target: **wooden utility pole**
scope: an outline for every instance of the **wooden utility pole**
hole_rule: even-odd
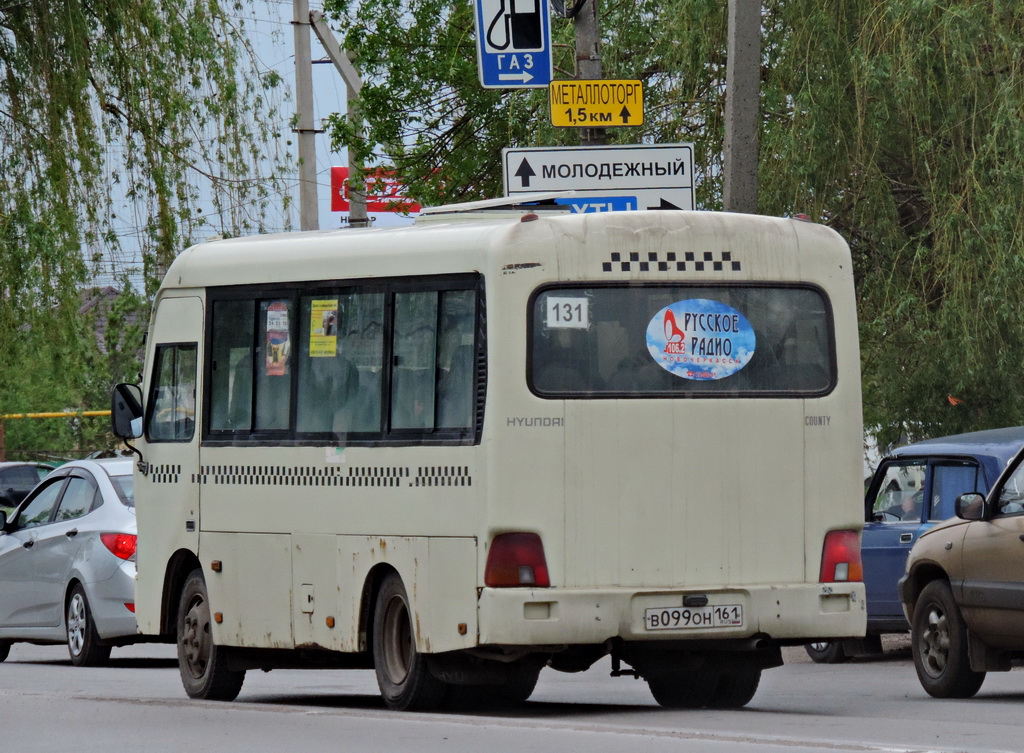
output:
[[[353,124],[356,135],[361,137],[361,116],[353,103],[359,95],[362,83],[361,78],[345,51],[341,48],[325,20],[324,13],[312,10],[309,15],[313,30],[323,46],[329,58],[346,84],[346,108],[348,121]],[[366,206],[364,167],[360,159],[354,156],[353,149],[349,148],[349,227],[363,227],[369,224]]]
[[[723,191],[723,204],[726,211],[748,213],[757,213],[758,156],[758,137],[760,121],[759,91],[761,58],[760,39],[761,15],[761,0],[729,0],[728,13],[728,39],[726,85]]]
[[[576,48],[577,78],[581,80],[595,80],[603,78],[600,45],[600,35],[598,15],[598,0],[578,0],[569,13],[573,14]],[[607,144],[607,131],[603,128],[587,128],[580,129],[581,143],[586,146]]]
[[[319,214],[316,177],[316,158],[315,131],[313,123],[312,72],[311,66],[310,21],[308,0],[293,0],[293,16],[296,88],[296,125],[292,132],[297,133],[299,165],[299,196],[300,230],[319,230]]]

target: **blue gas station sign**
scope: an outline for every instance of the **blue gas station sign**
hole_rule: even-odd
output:
[[[478,71],[481,84],[486,88],[546,88],[552,80],[552,65],[550,19],[546,0],[474,0],[478,56]]]

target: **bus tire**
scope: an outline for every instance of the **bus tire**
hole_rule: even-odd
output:
[[[230,701],[235,699],[240,692],[245,676],[245,670],[228,669],[226,651],[213,642],[209,601],[202,570],[196,569],[188,576],[182,589],[177,620],[177,651],[179,670],[184,688],[190,698],[210,700]]]
[[[374,613],[372,649],[376,676],[383,699],[388,707],[395,710],[434,710],[444,702],[448,685],[434,676],[430,671],[424,656],[417,651],[411,610],[405,587],[397,573],[391,573],[382,582],[377,598]]]
[[[695,671],[660,673],[645,678],[654,699],[663,707],[679,709],[694,709],[706,707],[713,703],[718,685],[718,671]]]
[[[718,683],[709,705],[714,708],[724,709],[739,708],[746,706],[753,698],[758,688],[761,676],[761,670],[754,666],[741,666],[722,670],[719,676]]]
[[[506,681],[499,684],[450,685],[446,700],[446,707],[455,710],[470,710],[504,708],[520,705],[527,701],[535,689],[542,666],[535,663],[523,661],[509,666]]]
[[[911,627],[911,643],[913,659],[920,683],[929,695],[939,698],[969,698],[978,693],[987,673],[971,671],[968,654],[967,629],[947,581],[937,580],[930,583],[923,589],[915,607]]]

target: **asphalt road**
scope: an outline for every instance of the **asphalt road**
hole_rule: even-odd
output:
[[[677,711],[658,708],[643,681],[609,677],[606,661],[581,674],[567,675],[545,670],[529,703],[515,709],[469,713],[408,714],[386,711],[378,696],[372,671],[297,671],[251,672],[236,703],[191,702],[181,689],[172,647],[145,645],[115,650],[109,668],[76,668],[70,665],[65,648],[16,645],[0,670],[0,753],[30,753],[72,749],[79,753],[128,749],[155,753],[195,751],[244,752],[336,751],[383,752],[486,751],[490,753],[644,751],[694,753],[968,751],[1020,751],[1024,671],[990,675],[977,698],[967,701],[939,701],[926,696],[917,681],[905,642],[887,641],[887,656],[831,666],[812,664],[801,649],[785,649],[786,666],[766,672],[754,701],[744,709],[728,711]]]

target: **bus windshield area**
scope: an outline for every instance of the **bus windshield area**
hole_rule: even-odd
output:
[[[822,291],[816,287],[727,284],[720,286],[664,285],[619,285],[545,288],[534,295],[531,306],[529,371],[531,390],[543,397],[791,397],[828,394],[835,386],[835,361],[831,309]]]

